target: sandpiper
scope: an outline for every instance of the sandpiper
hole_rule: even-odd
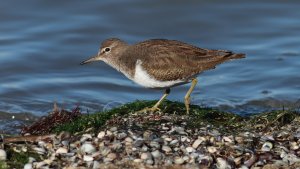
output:
[[[164,89],[165,93],[153,107],[144,109],[146,111],[158,111],[161,103],[167,96],[170,92],[170,88],[176,86],[192,82],[191,86],[185,96],[185,104],[187,113],[189,113],[190,96],[197,82],[197,75],[206,70],[215,68],[215,66],[228,60],[244,58],[245,54],[238,54],[225,50],[213,50],[201,48],[182,42],[176,40],[158,39],[151,39],[131,45],[117,38],[110,38],[103,41],[98,52],[98,54],[81,63],[82,65],[88,63],[96,61],[103,61],[115,69],[122,73],[128,78],[138,84],[147,88],[160,89]]]

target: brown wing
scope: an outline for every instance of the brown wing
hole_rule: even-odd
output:
[[[202,71],[215,68],[216,65],[221,63],[229,59],[232,59],[245,56],[234,54],[230,51],[218,50],[211,50],[199,48],[185,43],[173,40],[153,39],[136,44],[133,48],[140,48],[137,50],[135,49],[134,51],[142,51],[138,56],[142,63],[143,68],[152,76],[159,80],[170,80],[187,79],[196,75],[202,72]]]

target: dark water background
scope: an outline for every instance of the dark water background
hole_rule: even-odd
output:
[[[0,111],[9,112],[30,112],[36,115],[44,115],[51,110],[54,101],[64,108],[70,109],[78,105],[91,111],[107,109],[114,106],[139,99],[158,99],[163,91],[145,89],[128,80],[122,75],[105,64],[100,62],[85,66],[78,65],[81,61],[97,53],[100,42],[108,37],[118,37],[130,43],[136,42],[151,38],[164,38],[181,40],[204,48],[225,49],[246,53],[248,58],[241,60],[237,60],[220,65],[216,69],[203,73],[199,78],[199,83],[192,96],[192,103],[212,107],[220,107],[241,114],[256,113],[266,109],[278,108],[289,105],[297,107],[300,97],[300,1],[284,1],[278,0],[262,2],[258,0],[248,1],[217,0],[213,1],[163,1],[159,0],[153,1],[126,0],[122,1],[84,1],[76,0],[63,1],[14,0],[10,1],[2,1],[0,7]],[[173,89],[168,99],[181,101],[189,86],[185,85]]]

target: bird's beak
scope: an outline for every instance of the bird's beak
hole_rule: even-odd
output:
[[[92,62],[100,60],[97,54],[96,56],[94,56],[80,63],[80,65],[82,65]]]

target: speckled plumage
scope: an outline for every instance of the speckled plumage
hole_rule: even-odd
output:
[[[104,48],[112,45],[116,47],[115,51],[119,49],[121,51],[112,54],[112,58],[108,58],[108,64],[114,64],[118,66],[112,66],[122,72],[122,70],[127,72],[127,75],[131,80],[134,76],[137,59],[142,62],[142,67],[147,71],[149,75],[157,80],[162,81],[187,80],[206,70],[215,68],[216,65],[231,59],[243,58],[245,54],[235,54],[230,51],[222,50],[212,50],[200,48],[189,44],[174,40],[156,39],[147,40],[133,45],[129,45],[118,39],[113,38],[107,40],[102,43],[101,48]],[[114,48],[113,46],[112,51],[113,53]]]

